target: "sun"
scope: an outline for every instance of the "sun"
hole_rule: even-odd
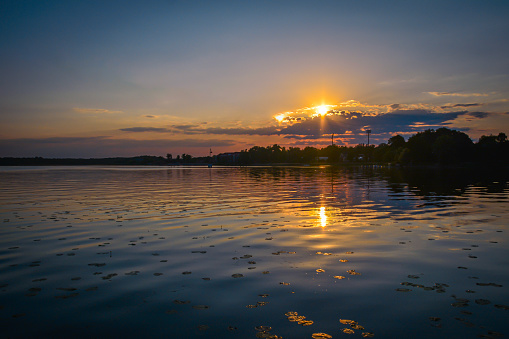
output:
[[[328,110],[328,106],[326,105],[320,105],[322,106],[317,106],[315,109],[318,114],[322,116],[325,116],[327,114]]]
[[[285,118],[285,114],[279,114],[275,116],[274,117],[277,121],[281,123],[284,119]]]

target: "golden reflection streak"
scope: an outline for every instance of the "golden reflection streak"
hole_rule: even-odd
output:
[[[320,219],[320,223],[321,227],[326,227],[327,225],[327,217],[325,213],[325,206],[321,206],[323,207],[320,207],[320,211],[319,213]]]

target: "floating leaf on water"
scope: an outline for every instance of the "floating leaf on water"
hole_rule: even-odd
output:
[[[278,284],[282,285],[286,285],[284,286],[289,285],[291,284],[286,282],[285,282],[281,282]]]
[[[190,301],[184,300],[174,300],[173,303],[178,304],[186,304],[190,303]]]
[[[342,331],[346,334],[354,334],[355,332],[354,330],[346,328],[342,329]]]
[[[396,291],[401,292],[409,292],[413,290],[406,288],[405,288],[397,288]]]
[[[352,251],[348,251],[350,252],[345,252],[345,254],[354,254],[354,252]]]
[[[247,305],[246,308],[257,308],[257,305]]]
[[[109,274],[101,278],[104,280],[108,280],[118,275],[119,274],[113,273],[111,274]]]
[[[351,324],[351,328],[355,330],[364,330],[365,328],[363,326],[356,324]]]
[[[258,303],[257,301],[257,306],[264,306],[268,304],[270,302],[265,302],[259,301]]]
[[[239,278],[244,277],[243,274],[237,273],[236,274],[232,274],[232,277],[235,278]]]
[[[141,272],[139,271],[131,271],[126,273],[124,274],[126,275],[133,276],[135,275],[139,275],[137,274]]]
[[[35,279],[31,281],[33,282],[41,282],[47,280],[47,278],[38,278],[40,279]],[[2,287],[1,285],[0,288]]]
[[[74,293],[73,293],[66,295],[60,295],[54,297],[57,299],[65,299],[77,296],[80,294],[76,292]]]
[[[502,287],[504,286],[494,283],[476,283],[476,285],[481,286],[489,286],[498,287]]]
[[[489,300],[483,299],[476,299],[475,302],[476,304],[483,305],[487,305],[491,303]]]
[[[345,259],[340,259],[339,262],[346,263],[344,262],[349,262],[349,260]]]
[[[262,274],[270,274],[270,271],[263,271]]]
[[[322,269],[321,269],[317,269],[316,272],[318,273],[322,273],[326,271]]]
[[[420,277],[416,275],[408,275],[408,278],[415,279],[419,279]]]
[[[349,325],[358,323],[356,321],[345,319],[341,319],[338,321],[342,324]]]
[[[370,332],[364,332],[360,335],[362,335],[362,337],[374,337],[374,333]]]
[[[285,316],[289,317],[290,316],[297,316],[298,314],[298,312],[290,312],[292,311],[285,313]]]
[[[500,304],[495,304],[494,307],[500,309],[505,310],[509,310],[509,306]]]
[[[191,307],[194,309],[201,310],[209,309],[209,306],[205,305],[195,305]]]
[[[87,265],[90,266],[101,267],[106,265],[106,263],[91,263]]]
[[[456,307],[464,307],[468,306],[468,302],[464,302],[461,301],[453,303],[452,302],[451,306]]]
[[[314,322],[311,320],[302,320],[297,323],[303,326],[309,326],[313,324]]]
[[[208,277],[204,277],[204,278],[201,279],[205,281],[209,281],[212,279]]]
[[[357,272],[356,271],[352,269],[353,270],[348,270],[347,273],[349,273],[351,275],[361,275],[361,273]]]
[[[273,329],[269,326],[265,326],[261,325],[260,326],[256,326],[255,329],[256,330],[260,332],[269,332]]]
[[[305,316],[293,315],[289,316],[288,315],[288,320],[291,322],[297,322],[305,320],[306,318]]]
[[[265,298],[269,296],[269,294],[260,294],[257,296],[263,297],[261,298]]]
[[[461,269],[469,269],[467,267],[459,266],[456,268]]]
[[[183,275],[188,275],[192,273],[193,272],[187,271],[182,272]]]
[[[155,276],[160,276],[164,274],[162,273],[158,272],[153,274]]]
[[[313,333],[312,336],[313,339],[328,339],[332,338],[332,336],[328,334],[324,333]]]
[[[55,288],[58,290],[69,291],[74,291],[78,289],[74,288]]]

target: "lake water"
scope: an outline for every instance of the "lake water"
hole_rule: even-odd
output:
[[[509,336],[509,189],[506,176],[453,171],[369,169],[344,169],[327,167],[249,168],[78,167],[8,168],[0,169],[0,324],[3,337],[99,338],[140,337],[197,338],[332,338],[350,337],[403,338],[464,338]]]

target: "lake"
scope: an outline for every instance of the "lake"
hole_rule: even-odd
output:
[[[470,170],[409,170],[382,168],[283,167],[203,168],[134,167],[7,167],[0,169],[0,322],[3,337],[100,338],[112,337],[227,338],[332,338],[349,337],[402,338],[495,338],[509,335],[509,190],[506,173],[482,173]]]

